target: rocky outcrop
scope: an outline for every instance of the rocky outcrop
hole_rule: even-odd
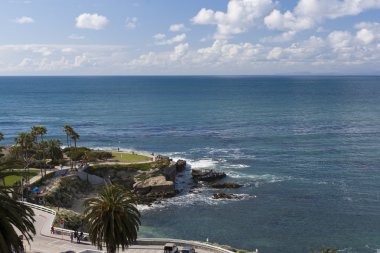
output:
[[[167,180],[165,176],[161,175],[159,176],[151,177],[144,180],[140,182],[135,183],[133,187],[135,192],[139,197],[139,202],[144,203],[149,203],[159,198],[163,198],[172,197],[176,195],[175,187],[173,181]]]
[[[158,173],[164,175],[166,179],[174,182],[176,177],[177,173],[176,163],[172,162],[170,162],[169,166],[161,168]]]
[[[181,160],[181,159],[177,161],[176,164],[176,170],[179,172],[181,172],[185,170],[186,166],[186,162],[185,160]]]
[[[209,185],[211,188],[222,189],[234,189],[242,187],[243,185],[235,183],[214,183]]]
[[[238,199],[236,200],[242,199],[242,196],[241,196],[234,194],[229,194],[221,192],[217,193],[214,193],[213,195],[213,199]]]
[[[204,181],[209,182],[224,178],[227,175],[223,172],[219,172],[212,170],[206,170],[192,169],[192,176],[195,181]]]

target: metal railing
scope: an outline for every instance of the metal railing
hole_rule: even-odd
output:
[[[23,201],[19,201],[24,204],[25,204],[25,205],[38,210],[48,213],[53,214],[54,216],[56,215],[56,211],[53,210],[40,205],[33,204],[28,202]]]
[[[179,246],[183,246],[187,245],[194,246],[195,249],[201,249],[217,253],[233,253],[235,252],[213,245],[196,241],[184,240],[177,239],[161,238],[141,238],[136,241],[135,245],[163,245],[167,243],[174,243]],[[54,210],[38,205],[23,201],[19,201],[22,203],[32,208],[55,215],[57,214]],[[75,232],[72,230],[66,229],[58,227],[54,227],[54,234],[70,236],[70,234]],[[89,237],[89,233],[83,233],[83,238],[85,242]],[[256,249],[256,253],[259,251]]]
[[[179,246],[183,246],[187,245],[194,246],[195,249],[201,249],[217,253],[233,253],[235,252],[213,245],[196,241],[184,240],[177,239],[161,238],[141,238],[136,241],[136,245],[163,245],[166,243],[174,243]],[[258,253],[258,250],[256,249],[255,253]]]

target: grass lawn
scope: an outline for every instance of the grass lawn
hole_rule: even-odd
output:
[[[151,161],[151,158],[147,156],[136,154],[127,153],[123,152],[112,152],[113,158],[114,159],[119,161],[120,162],[134,163],[139,162],[144,162]]]
[[[14,184],[16,182],[22,179],[22,178],[24,171],[22,170],[14,170],[14,175],[12,175],[5,177],[5,184],[6,186],[10,186]],[[39,171],[38,169],[30,169],[29,172],[29,177],[31,178],[37,175],[38,175]]]

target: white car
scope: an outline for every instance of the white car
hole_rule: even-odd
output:
[[[176,245],[177,244],[171,243],[166,243],[164,247],[164,253],[179,253],[178,248]]]
[[[195,253],[195,248],[192,246],[183,246],[181,252],[182,253]]]

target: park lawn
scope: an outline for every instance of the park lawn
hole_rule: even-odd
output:
[[[147,162],[151,161],[151,158],[147,156],[143,155],[127,153],[123,152],[112,152],[113,158],[114,159],[119,161],[120,162],[132,163],[143,162]]]
[[[24,172],[24,170],[14,170],[15,174],[16,175],[11,175],[4,178],[5,180],[5,186],[11,186],[16,183],[16,182],[21,180]],[[29,177],[31,178],[37,175],[38,175],[39,171],[38,169],[30,169],[29,172]]]

